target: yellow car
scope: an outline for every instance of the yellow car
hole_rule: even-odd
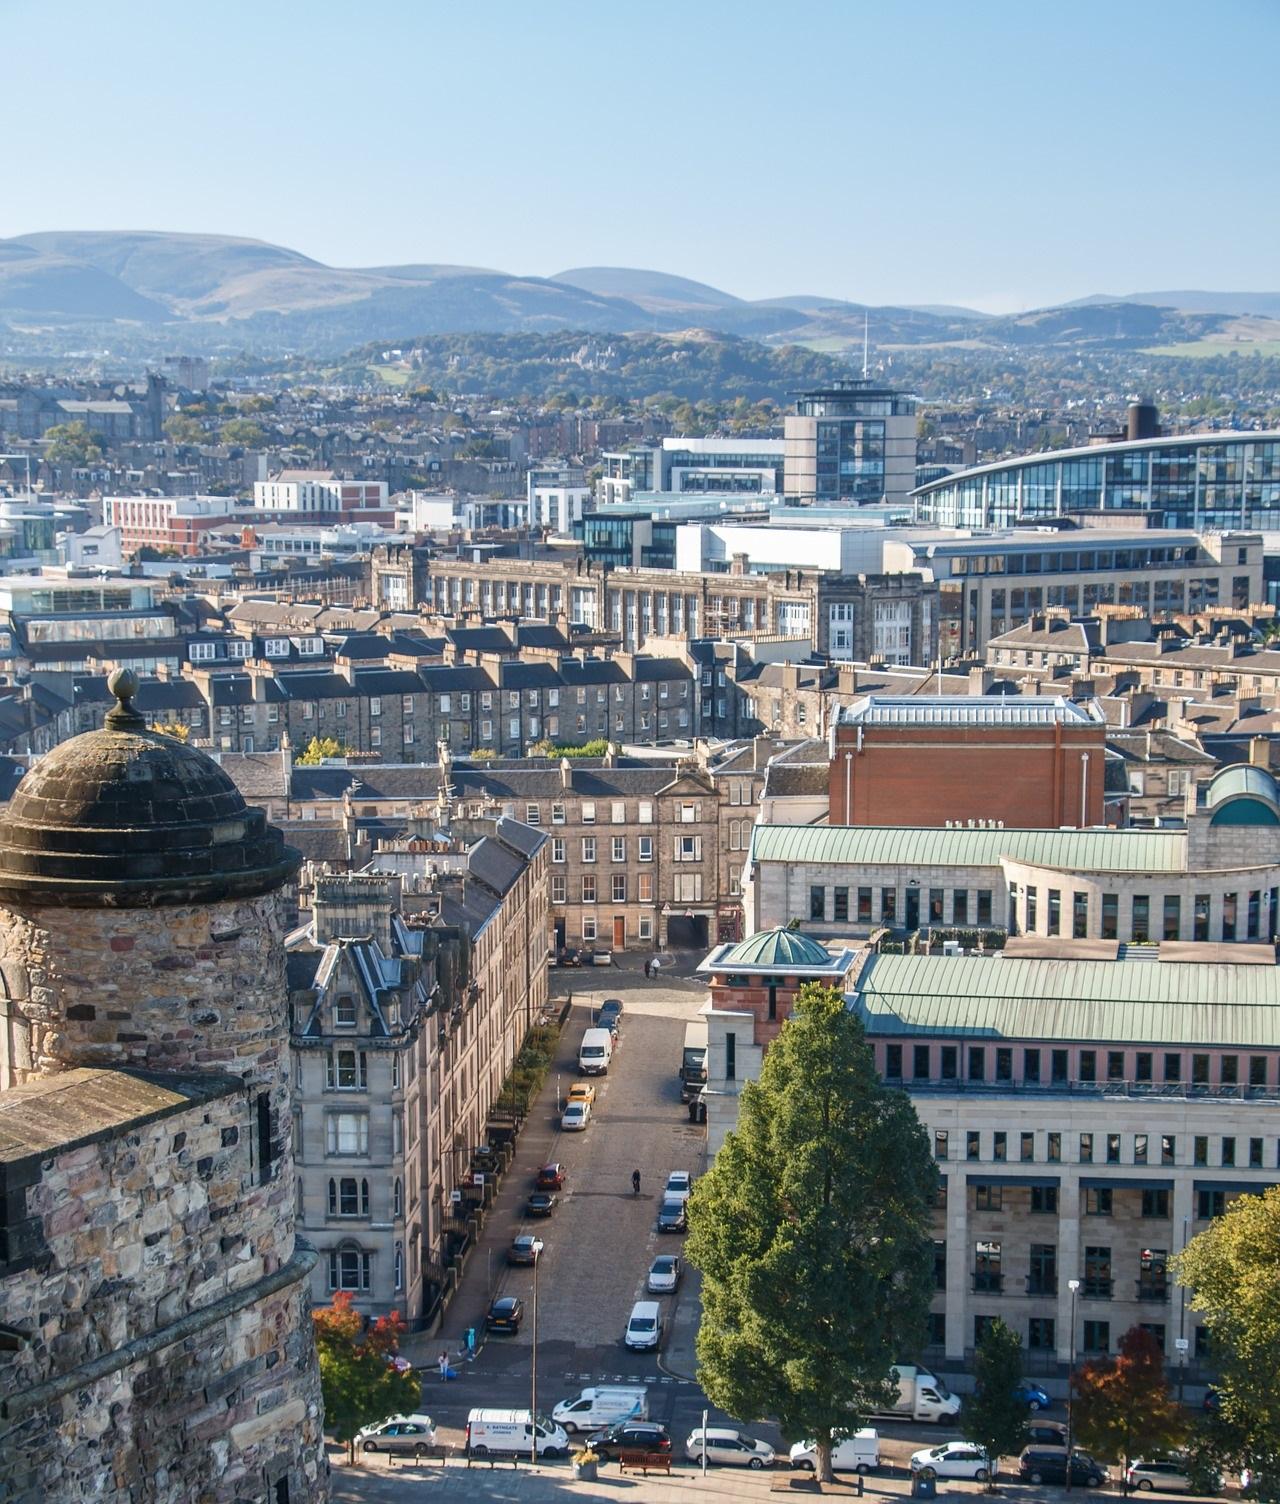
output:
[[[590,1106],[594,1104],[596,1093],[595,1086],[588,1082],[581,1081],[573,1084],[568,1094],[567,1103],[580,1102]]]

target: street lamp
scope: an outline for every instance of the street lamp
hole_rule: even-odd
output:
[[[535,1252],[533,1268],[532,1315],[531,1384],[531,1402],[530,1406],[531,1424],[531,1465],[536,1465],[538,1460],[537,1443],[538,1430],[536,1394],[536,1374],[538,1323],[538,1273],[539,1255]]]
[[[1072,1279],[1067,1282],[1071,1298],[1070,1305],[1070,1325],[1066,1447],[1067,1453],[1065,1487],[1069,1492],[1072,1482],[1073,1433],[1072,1428],[1072,1380],[1076,1355],[1076,1302],[1081,1283],[1079,1279]]]

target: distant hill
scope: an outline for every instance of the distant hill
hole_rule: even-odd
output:
[[[818,294],[747,300],[700,282],[658,271],[613,267],[577,268],[546,278],[453,264],[419,263],[336,269],[286,247],[229,235],[53,230],[0,241],[0,324],[11,352],[24,349],[23,340],[43,340],[42,351],[78,342],[139,352],[180,347],[194,352],[336,356],[370,340],[399,344],[433,334],[557,332],[659,335],[694,328],[774,345],[801,345],[833,353],[861,348],[865,319],[873,348],[1176,345],[1213,335],[1232,313],[1280,313],[1280,294],[1173,293],[1091,300],[1002,319],[941,305],[873,307]],[[1273,338],[1270,327],[1256,320],[1232,336],[1242,346]]]

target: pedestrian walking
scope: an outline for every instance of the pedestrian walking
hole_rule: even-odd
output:
[[[441,1382],[448,1382],[449,1370],[450,1366],[447,1351],[442,1351],[439,1356],[438,1361]]]

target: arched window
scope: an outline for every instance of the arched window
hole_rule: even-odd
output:
[[[393,1218],[400,1219],[403,1215],[403,1196],[402,1181],[398,1176],[393,1183]]]
[[[394,1288],[397,1292],[403,1289],[404,1279],[404,1260],[402,1244],[398,1243],[395,1245],[394,1262]]]
[[[336,1290],[367,1291],[370,1287],[371,1255],[357,1244],[348,1242],[329,1252],[329,1288]]]

